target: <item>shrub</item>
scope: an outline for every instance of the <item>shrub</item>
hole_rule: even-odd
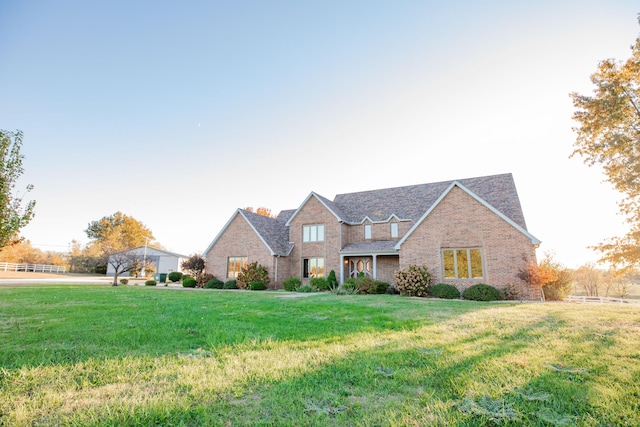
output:
[[[251,290],[265,290],[266,288],[264,282],[260,281],[253,281],[255,282],[250,282],[248,285],[248,289]]]
[[[222,289],[224,285],[224,282],[214,277],[206,282],[205,287],[205,288],[210,289]]]
[[[154,280],[148,280],[145,282],[145,286],[156,286],[157,284],[158,283]]]
[[[252,262],[241,269],[238,275],[237,280],[237,287],[241,289],[246,289],[249,283],[254,282],[262,282],[265,286],[268,286],[269,282],[268,270],[263,266],[256,262]]]
[[[299,287],[297,291],[299,292],[308,293],[314,292],[317,290],[309,284],[305,284],[305,285]]]
[[[319,291],[326,291],[328,287],[327,279],[323,277],[314,277],[310,279],[310,284],[312,288],[314,288]]]
[[[226,281],[223,286],[223,289],[238,289],[237,285],[237,281],[235,279],[231,279],[231,280]]]
[[[460,292],[455,286],[448,284],[440,283],[430,287],[429,292],[430,295],[437,298],[448,299],[455,299],[460,298]]]
[[[340,286],[336,288],[334,288],[331,292],[332,294],[337,295],[353,295],[358,293],[356,288],[347,286],[348,287]]]
[[[124,278],[120,279],[120,284],[125,285],[129,284],[128,283],[128,279]]]
[[[290,276],[292,277],[289,277],[283,281],[283,286],[284,290],[290,292],[294,292],[300,287],[302,283],[300,278],[294,276]]]
[[[370,292],[370,290],[373,285],[374,281],[372,278],[364,275],[358,275],[358,276],[355,280],[355,285],[358,291],[358,293],[365,294],[371,293]]]
[[[375,294],[383,294],[387,293],[387,291],[390,285],[389,283],[383,281],[375,280],[371,288],[370,289],[370,293]]]
[[[564,300],[571,291],[573,280],[573,275],[571,271],[561,267],[556,270],[555,280],[544,285],[543,289],[545,300]]]
[[[175,271],[168,273],[168,277],[167,275],[168,280],[174,283],[179,281],[182,279],[183,273]]]
[[[183,278],[182,283],[183,287],[188,288],[195,288],[197,284],[197,280],[191,277],[186,277],[188,278]]]
[[[408,269],[396,271],[394,276],[396,281],[395,287],[402,295],[423,297],[428,295],[428,290],[432,283],[432,277],[427,267],[423,266],[410,265]]]
[[[341,287],[342,290],[346,293],[350,293],[354,294],[358,293],[358,289],[355,278],[350,278],[345,281]]]
[[[212,274],[208,273],[202,273],[195,277],[197,282],[197,287],[202,288],[204,288],[209,280],[213,279],[216,277]]]
[[[334,270],[331,270],[327,278],[327,289],[330,290],[337,288],[339,285],[338,280],[337,282],[336,274]]]
[[[513,284],[507,284],[501,289],[500,290],[502,294],[502,298],[505,300],[521,300],[522,298],[522,294],[520,290],[517,285]]]
[[[477,301],[495,301],[501,299],[501,294],[499,290],[492,286],[485,284],[476,284],[464,290],[462,295],[465,299]]]

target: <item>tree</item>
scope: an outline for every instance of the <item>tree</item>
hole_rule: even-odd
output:
[[[588,166],[601,165],[609,182],[624,195],[619,205],[620,210],[630,225],[630,230],[625,236],[612,238],[593,247],[602,253],[601,261],[609,263],[621,273],[632,270],[640,261],[640,36],[631,47],[632,52],[631,57],[625,62],[607,59],[599,63],[597,71],[590,77],[595,88],[592,96],[571,93],[575,110],[573,117],[579,125],[575,130],[577,135],[572,156],[581,155]]]
[[[34,213],[35,201],[30,201],[23,207],[21,197],[15,195],[16,181],[24,172],[22,164],[24,156],[20,153],[24,134],[20,131],[12,132],[0,130],[0,248],[10,245],[19,241],[18,232],[32,220]],[[33,185],[27,185],[26,192],[33,190]]]
[[[533,287],[540,287],[543,292],[545,300],[562,300],[570,293],[573,281],[573,275],[571,271],[555,261],[552,254],[545,254],[545,256],[539,263],[533,262],[527,263],[526,267],[519,271],[518,277]]]
[[[145,245],[154,239],[152,233],[144,224],[129,216],[125,215],[118,211],[112,215],[90,223],[85,231],[91,241],[88,247],[96,250],[106,258],[115,271],[113,285],[118,286],[117,278],[120,274],[143,268],[144,255],[128,252],[129,249]]]
[[[271,218],[276,218],[276,215],[272,215],[271,209],[264,207],[258,207],[255,211],[256,214]],[[249,212],[254,212],[254,211],[253,207],[246,207],[245,210]]]
[[[575,272],[576,283],[583,288],[584,292],[587,296],[600,296],[600,289],[604,283],[604,271],[597,269],[593,263],[587,263],[587,264],[580,266]]]
[[[204,272],[205,268],[205,261],[203,257],[198,254],[194,254],[184,261],[181,264],[182,269],[186,271],[189,274],[197,279]]]
[[[127,251],[118,252],[109,254],[108,262],[114,269],[114,279],[112,285],[114,286],[118,286],[118,277],[124,273],[129,272],[142,270],[145,263],[144,255],[135,252]]]

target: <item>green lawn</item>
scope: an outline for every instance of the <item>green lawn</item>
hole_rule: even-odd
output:
[[[0,288],[0,426],[209,425],[232,426],[522,426],[640,426],[640,305],[480,303],[407,298],[387,295],[367,296],[312,295],[301,298],[284,298],[285,292],[193,291],[151,287],[61,286]]]

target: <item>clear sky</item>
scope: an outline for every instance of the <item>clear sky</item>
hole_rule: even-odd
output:
[[[162,1],[0,0],[0,129],[24,131],[24,184],[36,186],[28,197],[37,201],[35,218],[21,233],[37,248],[66,252],[73,238],[85,244],[87,223],[120,211],[144,223],[166,249],[188,255],[202,252],[238,207],[263,206],[276,212],[297,207],[312,190],[332,200],[334,194],[513,172],[529,231],[542,241],[538,256],[551,251],[558,261],[572,268],[598,257],[586,247],[627,231],[615,203],[620,199],[599,169],[586,167],[580,158],[570,158],[574,139],[570,92],[590,93],[590,77],[601,59],[628,59],[631,45],[640,31],[637,0],[490,2],[454,1]]]

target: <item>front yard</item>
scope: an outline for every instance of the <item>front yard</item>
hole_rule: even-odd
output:
[[[316,294],[303,298],[283,298],[288,293],[199,290],[185,293],[166,288],[52,285],[44,287],[0,287],[0,425],[112,425],[331,426],[520,425],[561,426],[640,425],[640,306],[554,303],[481,303],[410,298],[389,295],[343,296]]]

